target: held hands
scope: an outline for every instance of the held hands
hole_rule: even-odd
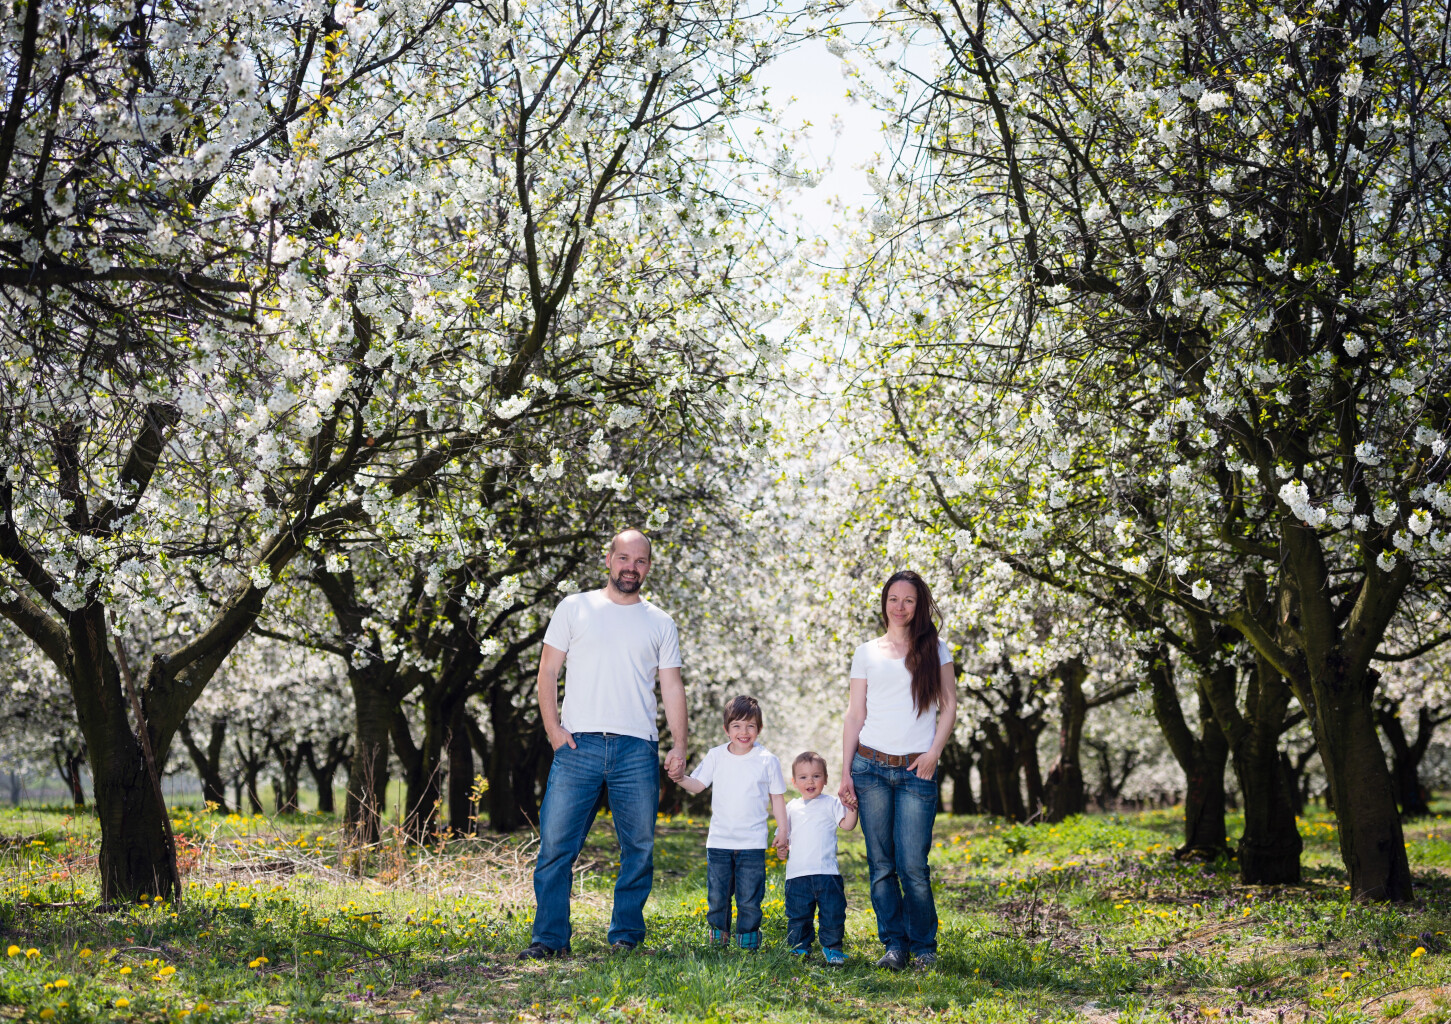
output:
[[[857,798],[854,785],[849,774],[845,774],[838,791],[838,797],[845,806],[855,812],[858,808]]]
[[[775,851],[778,859],[783,860],[787,858],[789,850],[789,834],[778,827],[776,834],[774,844]]]
[[[685,774],[686,758],[684,749],[678,746],[671,749],[665,760],[665,769],[668,776],[674,781],[678,783]]]

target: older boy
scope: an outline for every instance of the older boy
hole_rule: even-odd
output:
[[[784,802],[785,783],[779,759],[755,742],[764,722],[758,702],[750,696],[738,696],[727,704],[723,718],[729,742],[711,749],[688,777],[679,767],[670,776],[689,793],[700,793],[708,786],[713,787],[711,823],[707,839],[708,921],[712,945],[729,946],[731,931],[731,897],[735,897],[737,943],[743,950],[760,948],[761,903],[765,885],[765,853],[768,837],[768,809],[777,822],[777,850],[784,850],[789,833]]]

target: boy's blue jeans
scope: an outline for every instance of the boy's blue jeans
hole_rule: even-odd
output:
[[[570,908],[573,866],[599,807],[602,788],[607,787],[621,858],[614,893],[614,905],[608,941],[640,944],[646,935],[643,909],[653,883],[653,847],[659,796],[658,743],[641,738],[599,733],[574,733],[576,749],[565,745],[555,751],[540,815],[540,847],[533,878],[537,905],[531,940],[553,949],[568,949],[571,937]]]
[[[819,938],[823,949],[841,950],[844,937],[846,905],[842,875],[812,874],[786,879],[784,902],[788,920],[787,943],[790,949],[808,950],[816,934],[815,921],[818,911],[820,923]]]
[[[765,851],[720,849],[707,847],[708,925],[724,934],[730,934],[732,921],[731,899],[735,898],[736,928],[738,935],[752,935],[760,930],[762,918],[761,904],[765,886]]]
[[[913,954],[937,952],[937,916],[928,863],[937,804],[937,781],[921,779],[904,767],[888,767],[855,754],[850,765],[856,792],[871,881],[871,896],[881,942],[888,949]]]

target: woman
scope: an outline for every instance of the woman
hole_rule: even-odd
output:
[[[877,966],[899,971],[908,965],[928,969],[937,961],[937,917],[928,864],[937,800],[936,765],[956,723],[956,681],[950,653],[939,637],[934,619],[940,616],[926,583],[915,571],[898,571],[887,580],[881,594],[881,616],[887,633],[856,648],[851,665],[849,706],[845,718],[843,764],[848,766],[838,793],[843,803],[859,812],[871,879],[871,897],[885,951]]]

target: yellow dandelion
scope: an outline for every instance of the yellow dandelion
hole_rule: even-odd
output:
[[[130,1003],[126,997],[119,997],[113,1002],[115,1007],[123,1009],[129,1007]]]
[[[1412,952],[1411,957],[1416,958],[1424,955],[1426,951],[1424,947],[1419,946]]]
[[[47,1007],[40,1011],[39,1016],[41,1020],[48,1020],[54,1017],[55,1013],[54,1009]]]
[[[9,957],[13,957],[20,954],[22,951],[20,947],[13,944],[7,947],[6,954]]]

